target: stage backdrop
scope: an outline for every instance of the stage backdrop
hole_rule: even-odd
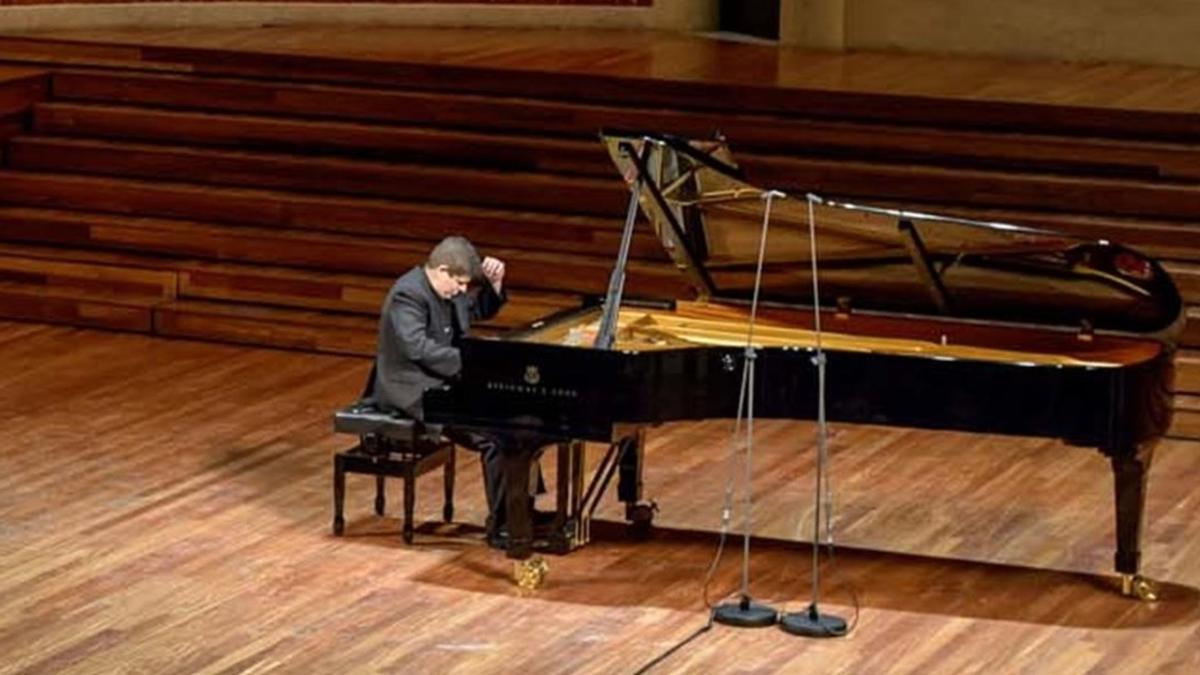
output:
[[[180,0],[174,3],[149,0],[0,0],[0,32],[77,28],[88,29],[122,26],[173,27],[241,27],[268,24],[306,23],[432,26],[632,28],[677,31],[708,31],[716,26],[718,0],[327,0],[321,3],[310,0],[280,0],[272,3],[253,0]]]
[[[1200,67],[1200,1],[1188,0],[781,0],[781,41],[820,48],[996,55],[1020,58],[1149,63]]]

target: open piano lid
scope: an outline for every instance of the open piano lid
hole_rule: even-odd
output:
[[[810,213],[814,216],[821,306],[1050,326],[1162,335],[1179,327],[1183,305],[1174,283],[1157,262],[1121,245],[1051,231],[993,222],[981,222],[797,195],[773,198],[760,297],[764,301],[796,305],[812,305]],[[746,300],[752,296],[766,191],[745,182],[724,141],[699,141],[658,134],[605,132],[601,136],[622,176],[631,184],[640,165],[649,179],[642,182],[639,203],[671,257],[701,297]]]

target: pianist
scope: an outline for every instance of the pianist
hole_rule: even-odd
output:
[[[439,385],[459,374],[462,366],[457,341],[469,333],[471,322],[494,317],[506,300],[504,286],[505,264],[492,256],[481,260],[472,244],[464,237],[452,236],[444,239],[431,251],[425,263],[410,270],[396,281],[384,299],[378,335],[374,395],[380,408],[404,414],[418,420],[423,419],[422,396],[425,390]],[[442,432],[459,445],[473,449],[480,453],[489,514],[487,526],[489,544],[505,547],[505,482],[503,472],[503,452],[511,440],[501,436],[447,428]],[[470,288],[472,280],[481,280],[477,288]]]

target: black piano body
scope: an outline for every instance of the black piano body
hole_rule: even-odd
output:
[[[1155,443],[1171,421],[1174,336],[1182,320],[1182,302],[1169,276],[1156,262],[1119,245],[1026,228],[812,199],[794,200],[774,213],[763,275],[763,304],[757,308],[753,352],[745,349],[754,271],[748,259],[757,246],[764,193],[745,184],[723,145],[647,135],[615,134],[605,140],[627,180],[633,163],[650,143],[662,155],[656,175],[641,186],[640,203],[681,270],[693,280],[699,300],[622,304],[616,317],[616,342],[611,349],[590,348],[604,308],[594,307],[550,317],[501,340],[468,338],[462,342],[463,373],[451,387],[426,393],[425,413],[434,422],[536,434],[547,440],[618,442],[648,425],[677,420],[736,417],[744,359],[753,353],[755,417],[807,420],[817,419],[817,339],[812,299],[810,233],[817,233],[820,292],[821,349],[827,368],[826,408],[828,421],[1054,438],[1100,450],[1113,464],[1116,519],[1116,566],[1129,592],[1143,587],[1138,574],[1146,478]],[[512,513],[510,556],[528,556],[529,529],[521,513]]]

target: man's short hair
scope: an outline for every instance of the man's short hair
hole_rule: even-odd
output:
[[[425,264],[427,269],[434,269],[445,264],[449,273],[456,276],[468,276],[472,279],[478,279],[482,275],[479,255],[471,243],[463,236],[449,236],[442,240],[430,253]]]

